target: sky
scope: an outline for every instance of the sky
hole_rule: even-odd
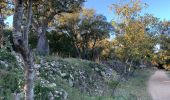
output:
[[[152,14],[157,17],[163,20],[163,19],[170,20],[170,0],[140,0],[143,2],[148,4],[149,6],[149,7],[143,10],[142,13],[148,13]],[[115,16],[113,12],[114,11],[109,10],[109,6],[112,4],[117,2],[119,0],[87,0],[87,3],[86,1],[84,5],[86,8],[95,9],[96,11],[96,13],[100,14],[104,14],[102,15],[106,16],[107,20],[110,21],[115,18],[113,17]],[[8,22],[10,26],[11,24],[12,26],[12,16],[10,16],[10,18],[9,16],[5,22]]]
[[[147,3],[149,6],[147,8],[143,9],[142,14],[147,13],[153,14],[155,16],[163,20],[164,19],[169,20],[170,18],[170,0],[140,0],[144,3]],[[85,7],[94,9],[98,12],[96,13],[102,14],[106,16],[108,21],[112,20],[114,17],[115,16],[113,12],[109,10],[109,6],[112,4],[117,2],[119,0],[89,0],[85,3]]]

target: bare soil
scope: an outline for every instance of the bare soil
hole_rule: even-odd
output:
[[[152,99],[153,100],[170,100],[170,79],[166,73],[166,72],[162,70],[159,70],[155,72],[150,78],[148,82],[148,90],[150,95]]]

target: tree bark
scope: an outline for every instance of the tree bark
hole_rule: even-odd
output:
[[[19,93],[12,93],[12,100],[20,100],[21,98]]]
[[[32,53],[29,51],[26,53],[26,57],[22,57],[26,59],[24,59],[25,69],[25,100],[34,100],[34,65]]]
[[[47,28],[45,25],[44,27],[41,28],[43,29],[39,28],[38,31],[39,29],[38,33],[39,35],[38,42],[36,50],[37,53],[41,55],[48,55],[49,53],[49,45],[48,41],[46,37],[46,33],[45,35]]]
[[[15,4],[15,8],[13,20],[13,39],[15,47],[17,52],[21,54],[24,61],[25,77],[25,84],[24,88],[25,92],[25,100],[34,100],[34,65],[33,56],[31,50],[29,49],[28,42],[28,35],[31,23],[32,13],[32,0],[28,0],[29,3],[28,8],[28,15],[26,16],[27,24],[22,29],[22,25],[24,10],[23,12],[24,6],[24,0],[16,0]]]
[[[3,17],[4,16],[0,15],[0,48],[4,47],[3,46],[3,30],[4,22]],[[2,14],[1,9],[0,10],[0,14]]]
[[[0,48],[4,47],[3,46],[4,39],[3,34],[3,26],[0,21]]]
[[[72,43],[72,46],[73,44],[76,50],[76,56],[77,58],[81,58],[81,53],[79,48],[76,42],[75,41],[74,39],[71,43]]]

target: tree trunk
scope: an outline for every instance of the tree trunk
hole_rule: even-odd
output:
[[[24,58],[25,72],[25,88],[24,86],[25,90],[25,100],[33,100],[34,98],[34,89],[33,91],[34,87],[34,75],[35,77],[34,72],[34,65],[32,53],[29,51],[28,50],[25,57],[22,58]]]
[[[71,44],[75,47],[76,51],[76,55],[74,55],[78,58],[81,58],[81,51],[79,47],[78,48],[78,44],[74,38],[71,42]]]
[[[20,99],[20,94],[18,93],[12,93],[12,100],[20,100],[21,98]]]
[[[76,53],[78,58],[81,58],[81,54],[79,49],[77,45],[75,43]]]
[[[99,57],[97,56],[99,56],[97,50],[95,46],[96,46],[97,39],[95,37],[94,41],[91,52],[92,52],[92,57],[91,55],[92,58],[91,59],[96,62],[97,61],[99,61]]]
[[[4,41],[3,32],[4,24],[4,20],[3,15],[0,15],[0,48],[4,47],[3,46]],[[1,9],[0,10],[0,14],[2,14]]]
[[[0,21],[0,48],[4,47],[3,46],[4,41],[3,34],[3,26]]]
[[[38,29],[39,31],[38,30],[39,34],[38,32],[39,35],[37,47],[36,52],[41,55],[48,55],[49,53],[49,44],[45,34],[46,33],[46,29],[48,28],[44,27],[42,29],[40,28]]]
[[[24,0],[16,0],[15,4],[15,8],[13,20],[13,39],[15,47],[17,52],[21,54],[24,61],[25,77],[25,84],[24,88],[25,92],[25,100],[34,100],[34,69],[34,65],[33,56],[31,50],[29,49],[28,42],[28,35],[31,23],[32,13],[32,0],[28,0],[29,3],[28,8],[28,15],[26,15],[27,24],[22,29],[22,25],[24,10],[23,12],[24,6]]]

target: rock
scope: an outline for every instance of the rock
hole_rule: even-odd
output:
[[[99,67],[98,69],[96,66],[95,71],[99,71]]]
[[[107,79],[108,78],[112,76],[113,76],[113,70],[111,68],[107,68],[105,72],[106,74]]]
[[[64,77],[68,74],[65,73],[60,73],[61,77]]]
[[[20,100],[20,98],[21,98],[19,93],[13,93],[12,96],[14,99],[15,100]]]
[[[41,74],[40,73],[39,71],[36,71],[36,74],[37,76]]]
[[[143,69],[144,68],[146,68],[146,65],[145,65],[141,64],[143,65],[138,66]]]
[[[70,74],[70,77],[73,81],[74,79],[74,78],[72,74]]]
[[[48,100],[54,100],[54,97],[52,93],[51,92],[48,94],[50,99]]]
[[[60,90],[64,93],[62,93],[63,97],[63,100],[67,100],[68,96],[68,93],[63,89]]]
[[[51,83],[50,85],[49,83],[49,87],[56,87],[56,84],[55,83]]]
[[[55,91],[56,94],[59,94],[59,91]]]
[[[45,62],[42,58],[40,61],[40,64],[46,63]]]
[[[105,72],[102,71],[101,74],[103,76],[105,76]]]
[[[7,62],[3,61],[0,61],[0,64],[5,65],[3,66],[8,67],[9,66]]]
[[[72,80],[70,78],[68,81],[70,86],[73,87],[74,84]]]
[[[40,64],[36,64],[33,66],[37,69],[41,67]]]

